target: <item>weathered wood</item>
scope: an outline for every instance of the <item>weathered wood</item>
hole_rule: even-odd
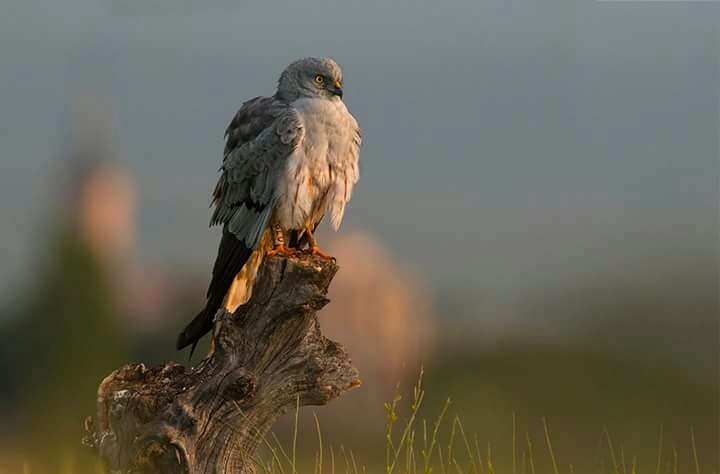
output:
[[[143,364],[129,364],[115,371],[102,381],[98,390],[96,421],[88,419],[86,443],[97,449],[109,472],[125,473],[146,472],[169,473],[255,473],[253,457],[257,447],[275,420],[299,401],[300,405],[322,405],[359,384],[358,374],[342,347],[321,334],[316,312],[329,302],[325,295],[337,268],[336,264],[303,254],[299,257],[269,257],[260,272],[254,294],[248,304],[232,315],[221,309],[216,316],[213,333],[213,349],[196,367],[184,367],[173,362],[147,369]]]

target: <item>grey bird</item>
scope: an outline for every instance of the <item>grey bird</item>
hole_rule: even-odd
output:
[[[276,254],[289,255],[299,251],[291,245],[307,244],[307,252],[329,259],[319,248],[313,233],[326,213],[336,231],[340,225],[346,207],[359,174],[358,166],[361,135],[359,125],[343,103],[343,80],[341,67],[333,59],[311,57],[292,62],[281,74],[275,94],[271,97],[258,97],[245,102],[232,120],[225,133],[226,142],[221,175],[213,193],[211,225],[223,224],[222,236],[207,295],[206,306],[179,335],[176,347],[180,349],[192,344],[191,354],[200,338],[211,330],[215,314],[222,306],[231,313],[249,300],[257,272],[265,256]]]

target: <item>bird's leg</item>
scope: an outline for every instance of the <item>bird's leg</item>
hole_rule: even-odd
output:
[[[308,251],[311,255],[317,256],[323,259],[335,261],[335,258],[322,252],[317,244],[312,230],[308,228],[306,230],[308,241],[309,246]]]
[[[295,254],[296,250],[289,248],[285,246],[284,232],[279,224],[274,224],[272,227],[273,237],[274,243],[274,247],[267,252],[267,256],[280,255],[288,257]]]

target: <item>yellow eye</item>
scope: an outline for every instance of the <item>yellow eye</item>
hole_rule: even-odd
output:
[[[324,76],[320,75],[316,75],[314,78],[315,83],[318,85],[322,85],[325,83],[325,79]]]

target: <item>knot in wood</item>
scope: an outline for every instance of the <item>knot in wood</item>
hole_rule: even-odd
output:
[[[229,380],[224,387],[223,393],[226,399],[235,400],[244,400],[250,398],[255,392],[257,385],[257,378],[252,374],[243,368],[238,368],[233,370],[229,376]]]

